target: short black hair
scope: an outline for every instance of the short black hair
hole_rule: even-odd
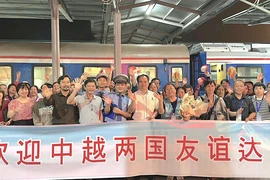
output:
[[[147,78],[147,79],[149,83],[149,76],[145,74],[142,74],[138,76],[137,79],[136,78],[138,85],[139,83],[139,79],[144,76]]]
[[[54,82],[52,85],[54,86],[56,84],[60,84],[58,82]]]
[[[204,88],[210,84],[214,84],[216,87],[216,84],[214,80],[210,79],[206,79],[206,80],[203,85],[204,85]]]
[[[7,90],[8,88],[8,92],[9,90],[13,85],[16,89],[16,85],[12,83],[13,84],[9,84]],[[1,85],[0,84],[0,86],[1,86]]]
[[[164,86],[165,91],[166,89],[166,87],[170,85],[172,85],[176,91],[176,88],[174,84],[170,82],[168,83]]]
[[[186,94],[187,92],[187,88],[191,88],[189,89],[193,90],[193,87],[189,84],[185,84],[183,87],[183,88]]]
[[[60,84],[60,80],[61,82],[64,78],[68,78],[71,83],[71,79],[69,75],[63,75],[59,77],[57,81],[59,85]]]
[[[161,82],[159,78],[153,78],[151,81],[151,83],[155,81],[156,80],[158,80],[160,84],[160,82]]]
[[[27,91],[30,91],[29,86],[28,87],[27,83],[19,83],[16,88],[17,94],[20,89],[24,89],[25,87],[29,90]]]
[[[49,88],[53,88],[53,85],[49,83],[45,83],[41,85],[41,90],[44,85],[45,85]],[[55,83],[57,83],[56,81]]]
[[[96,81],[93,79],[89,79],[91,78],[88,79],[84,81],[84,86],[85,86],[89,83],[94,83],[96,87]]]
[[[263,83],[259,82],[256,82],[253,86],[253,93],[256,86],[257,87],[263,87],[264,91],[266,88],[266,87]]]
[[[230,83],[228,79],[223,79],[223,81],[222,79],[220,83],[221,85],[224,81],[228,83],[229,85]]]

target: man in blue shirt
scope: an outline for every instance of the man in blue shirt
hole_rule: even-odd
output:
[[[128,111],[129,107],[130,107],[131,103],[135,101],[136,100],[132,98],[136,96],[130,97],[134,100],[131,102],[129,97],[126,94],[126,90],[128,81],[128,77],[126,75],[120,74],[122,75],[114,76],[113,80],[115,84],[115,92],[109,93],[110,94],[104,96],[105,107],[104,111],[106,115],[105,120],[106,122],[119,121],[125,121],[127,117],[128,118],[131,117],[131,112]]]

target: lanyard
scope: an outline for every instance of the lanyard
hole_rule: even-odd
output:
[[[241,108],[242,108],[244,101],[244,99],[242,99],[242,101],[240,105],[241,106],[238,106],[238,102],[237,102],[236,98],[234,98],[234,102],[237,108],[237,110]]]
[[[260,104],[256,101],[256,99],[255,100],[256,101],[256,112],[259,112],[260,109],[261,108],[262,102],[264,100],[264,96],[260,102]],[[256,97],[255,97],[256,98]]]

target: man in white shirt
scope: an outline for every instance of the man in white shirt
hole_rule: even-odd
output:
[[[164,113],[163,100],[162,95],[153,92],[148,90],[149,82],[149,78],[147,75],[143,74],[137,77],[138,89],[139,90],[134,93],[136,97],[136,108],[134,113],[133,118],[135,121],[148,120],[154,119],[157,114],[157,113],[162,114]]]

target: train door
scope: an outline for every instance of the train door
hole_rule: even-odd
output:
[[[215,80],[217,84],[220,84],[221,80],[226,79],[226,64],[222,63],[210,63],[210,69],[211,79]]]

